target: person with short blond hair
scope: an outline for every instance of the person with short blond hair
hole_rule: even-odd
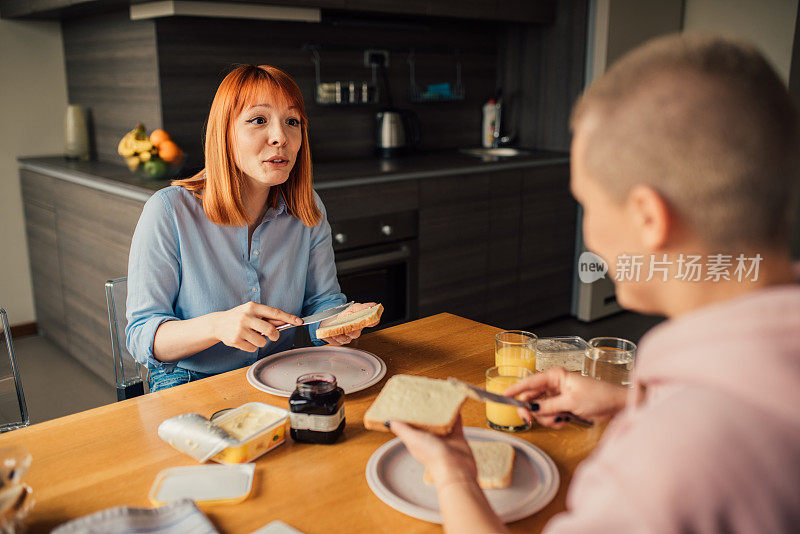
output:
[[[761,55],[749,45],[715,37],[674,35],[653,40],[623,57],[580,98],[572,116],[571,190],[584,209],[583,229],[586,246],[608,262],[620,304],[629,309],[669,317],[640,341],[631,389],[554,368],[519,381],[504,394],[534,402],[536,411],[519,410],[524,419],[557,429],[569,422],[564,411],[595,421],[612,420],[596,450],[575,472],[567,496],[567,511],[550,520],[545,533],[791,533],[800,525],[800,338],[800,289],[788,246],[800,173],[799,114],[781,81]],[[458,424],[453,434],[442,439],[398,421],[389,425],[434,478],[446,532],[506,532],[475,481],[475,465]],[[688,258],[705,258],[699,275],[688,275]],[[630,267],[637,258],[639,274],[633,276]]]
[[[278,331],[275,327],[285,324],[302,325],[299,315],[310,315],[346,302],[337,280],[330,231],[322,202],[313,189],[307,118],[301,91],[289,75],[275,66],[239,65],[224,77],[212,102],[205,137],[205,168],[191,178],[180,180],[154,194],[145,205],[133,237],[129,257],[126,336],[129,352],[150,370],[150,390],[156,391],[248,365],[266,356],[292,347],[296,329]],[[313,342],[343,345],[360,336],[360,331],[316,341],[316,326],[309,327]],[[342,313],[354,313],[369,305],[355,304]]]

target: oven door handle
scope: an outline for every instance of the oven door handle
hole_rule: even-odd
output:
[[[344,274],[372,267],[401,263],[407,260],[411,257],[411,249],[406,245],[404,245],[397,250],[383,253],[375,254],[359,258],[344,260],[336,262],[337,270],[339,274]]]

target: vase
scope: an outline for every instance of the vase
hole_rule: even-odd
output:
[[[77,105],[68,105],[65,116],[65,154],[68,159],[72,159],[89,160],[89,145],[88,130],[85,112],[81,106]]]

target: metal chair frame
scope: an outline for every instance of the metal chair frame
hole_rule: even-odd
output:
[[[0,423],[0,433],[26,427],[30,425],[30,420],[22,384],[17,365],[12,337],[6,311],[0,307],[0,323],[9,357],[12,375],[14,380],[20,413],[20,422]]]
[[[111,336],[112,353],[115,375],[115,383],[118,401],[139,396],[149,391],[148,382],[148,369],[136,361],[126,348],[124,341],[124,336],[120,336],[119,325],[121,320],[125,321],[126,317],[119,318],[117,312],[117,305],[114,293],[114,288],[127,283],[127,277],[108,280],[105,284],[105,288],[109,318],[109,325]]]

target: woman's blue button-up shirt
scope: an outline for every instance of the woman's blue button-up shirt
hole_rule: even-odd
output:
[[[310,228],[288,213],[282,197],[274,209],[270,208],[254,232],[248,249],[248,227],[219,226],[206,218],[201,201],[183,187],[171,186],[157,192],[146,202],[134,234],[129,255],[126,335],[127,347],[136,360],[153,368],[172,369],[176,364],[163,363],[153,358],[153,342],[157,328],[165,321],[187,319],[233,308],[249,301],[265,304],[301,317],[347,302],[337,281],[330,229],[322,202],[315,192],[315,200],[323,215],[319,224]],[[220,373],[248,365],[263,357],[292,347],[296,329],[281,331],[280,339],[252,352],[247,352],[218,343],[177,363],[181,368],[208,373]],[[317,327],[313,326],[309,329],[313,339]]]

